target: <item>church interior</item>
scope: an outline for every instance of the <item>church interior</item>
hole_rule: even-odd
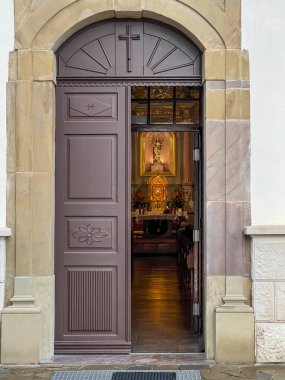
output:
[[[132,164],[131,213],[132,287],[132,352],[199,352],[203,351],[201,318],[197,321],[193,316],[193,304],[197,299],[201,284],[197,285],[201,269],[198,257],[198,252],[193,240],[193,230],[197,228],[199,195],[199,172],[192,153],[199,147],[200,108],[200,89],[184,86],[134,86],[132,90]]]

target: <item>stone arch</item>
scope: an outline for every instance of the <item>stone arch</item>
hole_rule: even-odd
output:
[[[16,32],[17,47],[48,50],[55,50],[70,36],[84,27],[98,21],[110,18],[139,18],[144,17],[161,21],[170,25],[181,31],[195,43],[202,50],[232,48],[237,48],[240,43],[239,21],[233,16],[234,12],[228,13],[211,0],[202,3],[191,0],[182,0],[178,2],[173,0],[155,1],[138,0],[133,2],[129,1],[95,1],[91,3],[84,0],[80,1],[65,1],[55,5],[53,0],[49,0],[39,5],[32,12],[24,14],[18,28]],[[30,26],[30,33],[22,33]],[[58,34],[58,25],[62,33]],[[20,9],[25,13],[28,9]]]

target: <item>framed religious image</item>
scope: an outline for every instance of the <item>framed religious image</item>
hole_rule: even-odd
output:
[[[174,132],[142,132],[140,135],[140,176],[152,176],[156,175],[171,176],[175,176],[176,172],[176,164],[175,160],[176,156],[175,151],[175,136]]]

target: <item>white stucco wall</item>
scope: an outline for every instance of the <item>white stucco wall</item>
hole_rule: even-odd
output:
[[[4,286],[5,276],[5,237],[1,237],[1,236],[7,232],[3,229],[6,225],[6,144],[7,146],[6,137],[6,83],[8,79],[8,65],[9,51],[13,50],[14,42],[14,19],[13,0],[1,1],[0,22],[0,31],[1,41],[0,48],[0,309],[2,309],[3,303]]]
[[[285,0],[242,0],[242,47],[249,50],[250,68],[251,102],[251,181],[252,203],[252,225],[278,225],[285,224],[285,177],[284,173],[285,161],[285,79],[284,71],[285,65]]]

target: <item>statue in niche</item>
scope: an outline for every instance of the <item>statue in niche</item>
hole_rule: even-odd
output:
[[[163,145],[165,141],[165,136],[156,132],[150,135],[150,142],[152,143],[153,151],[153,163],[151,166],[151,172],[157,172],[159,173],[164,171],[164,169],[163,164],[161,160],[161,150]]]
[[[162,163],[160,157],[160,153],[162,146],[162,144],[160,140],[158,139],[157,138],[153,144],[153,152],[154,156],[153,160],[153,164],[158,165]]]
[[[153,176],[158,175],[171,176],[175,176],[176,171],[175,150],[175,136],[174,132],[142,132],[140,135],[140,176]]]

